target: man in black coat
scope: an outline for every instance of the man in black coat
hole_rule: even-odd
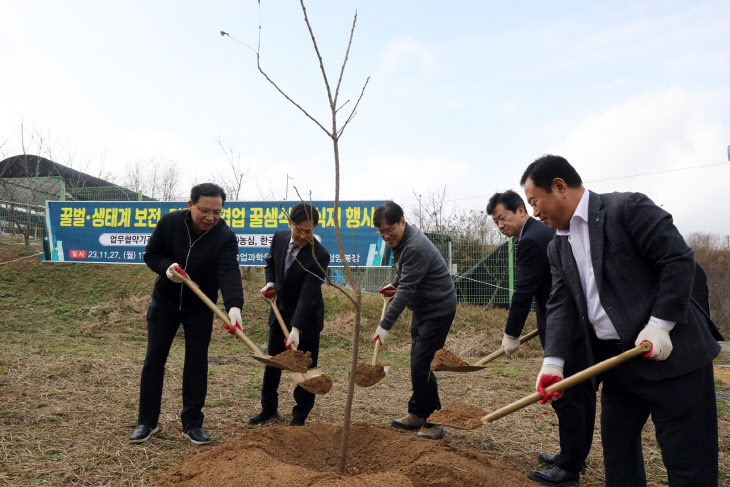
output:
[[[511,357],[521,345],[519,340],[534,297],[536,304],[536,315],[540,341],[544,346],[546,306],[552,282],[547,252],[548,246],[556,232],[527,214],[522,198],[513,191],[509,190],[502,193],[495,193],[489,200],[486,210],[504,236],[518,238],[517,253],[518,271],[502,343],[506,356]],[[591,382],[587,381],[565,391],[565,399],[552,403],[558,417],[561,449],[557,455],[540,452],[537,460],[549,466],[548,470],[531,472],[532,476],[556,478],[569,481],[577,481],[592,443],[596,409],[596,394]],[[587,367],[587,358],[583,333],[577,333],[571,351],[571,359],[565,363],[564,375],[569,376]]]
[[[226,196],[222,188],[214,184],[204,183],[192,188],[187,210],[175,211],[162,215],[146,246],[144,257],[145,263],[158,274],[147,313],[148,345],[141,377],[138,426],[129,438],[130,443],[144,443],[158,428],[165,365],[172,343],[181,322],[185,333],[185,358],[183,374],[183,408],[180,415],[184,435],[196,444],[208,444],[211,440],[202,428],[204,416],[202,412],[207,392],[208,350],[212,332],[213,312],[171,272],[174,268],[181,276],[187,273],[213,302],[217,301],[219,288],[232,323],[241,326],[241,308],[244,301],[238,259],[238,243],[235,235],[220,217]]]
[[[673,223],[671,215],[640,193],[597,194],[586,190],[576,170],[561,156],[546,155],[529,165],[520,180],[536,217],[558,231],[548,249],[553,282],[547,309],[545,357],[535,386],[545,401],[555,400],[561,393],[545,393],[544,388],[563,379],[562,365],[569,357],[575,334],[582,330],[587,338],[590,363],[601,361],[646,342],[653,347],[644,356],[626,362],[601,375],[601,430],[607,486],[646,486],[640,432],[651,415],[670,486],[716,486],[718,482],[718,428],[712,361],[721,350],[713,335],[714,325],[691,297],[695,264],[693,254]]]
[[[317,209],[308,204],[299,203],[289,213],[289,231],[278,231],[274,234],[266,260],[265,275],[267,283],[260,291],[267,298],[277,297],[276,303],[290,334],[287,341],[272,309],[269,315],[269,329],[268,352],[272,356],[282,352],[292,343],[301,351],[311,353],[312,367],[317,367],[320,335],[324,325],[324,305],[321,288],[331,256],[313,234],[320,218]],[[263,410],[248,421],[251,425],[264,424],[278,417],[278,389],[282,369],[266,366],[263,379],[261,404]],[[315,395],[298,386],[294,390],[295,403],[290,426],[303,426],[314,404]]]

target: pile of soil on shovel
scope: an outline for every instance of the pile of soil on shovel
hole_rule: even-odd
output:
[[[299,384],[302,387],[306,390],[312,393],[320,395],[325,394],[331,390],[333,384],[332,381],[328,376],[322,374],[306,380]]]
[[[283,352],[271,357],[271,360],[275,361],[290,370],[297,372],[304,373],[308,370],[312,363],[311,352],[304,352],[297,350],[287,350]]]
[[[441,349],[436,352],[432,361],[430,365],[430,370],[435,371],[442,370],[443,367],[449,367],[468,366],[469,364],[458,357],[451,352],[446,349]]]
[[[427,420],[431,423],[448,425],[470,429],[483,425],[480,420],[486,413],[486,412],[474,406],[464,403],[455,403],[434,412]]]
[[[370,364],[363,363],[359,363],[356,370],[356,374],[355,383],[361,387],[369,387],[375,384],[385,377],[386,374],[383,366],[377,365],[374,366]]]
[[[401,432],[387,427],[351,426],[346,475],[337,475],[342,427],[330,425],[311,425],[303,427],[280,427],[260,429],[214,447],[205,452],[188,458],[171,471],[163,472],[153,484],[157,487],[196,487],[200,486],[233,487],[246,486],[269,487],[294,485],[341,486],[345,487],[440,486],[449,487],[464,486],[534,487],[534,483],[527,479],[523,466],[511,465],[498,460],[486,453],[451,445],[445,440],[435,441],[416,438],[413,432]]]

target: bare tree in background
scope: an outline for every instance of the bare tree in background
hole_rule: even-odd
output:
[[[243,166],[241,162],[241,156],[240,152],[234,152],[232,146],[224,144],[221,139],[218,139],[218,143],[226,157],[228,164],[227,171],[217,173],[214,177],[214,181],[222,187],[225,191],[228,199],[232,201],[240,201],[243,189],[245,183],[251,179],[247,177],[248,172]]]
[[[696,261],[704,270],[707,277],[707,285],[709,293],[710,309],[712,318],[716,325],[720,327],[721,332],[726,338],[730,333],[730,235],[724,235],[698,232],[690,234],[687,238],[687,243],[694,252]]]
[[[135,192],[141,191],[143,194],[151,198],[163,201],[169,201],[175,198],[179,193],[180,174],[177,165],[172,161],[163,161],[158,158],[152,158],[134,161],[125,165],[122,183],[125,187]]]
[[[369,76],[365,82],[358,98],[344,122],[339,126],[337,114],[350,100],[339,105],[340,88],[349,54],[357,19],[357,13],[355,13],[348,43],[336,86],[333,93],[307,13],[303,0],[299,0],[305,21],[318,60],[328,98],[331,117],[331,128],[327,128],[285,93],[264,71],[261,66],[260,51],[260,39],[261,25],[259,25],[259,39],[257,50],[235,40],[256,53],[257,67],[266,80],[274,86],[278,92],[294,105],[308,118],[313,122],[329,137],[332,142],[334,156],[335,176],[334,221],[339,254],[345,255],[339,220],[340,172],[339,141],[345,129],[356,114],[357,109],[369,80]],[[346,465],[349,434],[358,355],[362,304],[361,285],[354,275],[347,259],[341,259],[346,279],[352,290],[348,292],[340,287],[336,286],[352,303],[355,309],[355,317],[353,343],[353,350],[343,424],[340,457],[338,465],[338,474],[344,474]],[[221,31],[222,36],[230,36],[226,32]],[[329,284],[335,286],[329,280]]]

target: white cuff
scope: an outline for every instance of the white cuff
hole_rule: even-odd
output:
[[[648,323],[656,327],[663,329],[667,331],[671,331],[675,326],[676,322],[661,319],[651,316]]]
[[[544,357],[543,362],[543,366],[548,365],[553,365],[558,367],[563,368],[565,363],[565,359],[559,357],[549,356],[548,357]]]

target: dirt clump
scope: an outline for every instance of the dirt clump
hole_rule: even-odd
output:
[[[320,374],[304,381],[298,384],[303,388],[308,391],[315,394],[320,395],[326,394],[332,387],[333,382],[329,377],[323,374]]]
[[[486,413],[486,412],[474,406],[464,403],[455,403],[434,412],[428,419],[428,422],[461,428],[472,429],[482,425],[481,419]]]
[[[386,375],[384,367],[380,365],[374,365],[363,363],[359,363],[356,370],[355,383],[361,387],[369,387],[377,383]]]
[[[458,357],[448,350],[446,349],[441,349],[436,352],[432,361],[429,368],[433,371],[441,370],[445,367],[451,367],[468,366],[469,364]]]
[[[351,429],[348,459],[345,475],[337,475],[341,435],[341,426],[315,424],[302,427],[279,427],[259,429],[188,458],[172,470],[161,474],[155,481],[155,487],[189,487],[207,485],[222,487],[256,486],[269,487],[297,484],[302,485],[357,487],[383,486],[464,487],[479,486],[528,487],[536,485],[523,474],[524,466],[513,466],[486,453],[452,445],[445,441],[431,441],[417,438],[412,434],[397,431],[391,428],[353,425]]]
[[[287,350],[271,357],[272,360],[280,364],[287,369],[297,372],[304,373],[309,369],[313,361],[310,352],[304,352],[297,350]]]

